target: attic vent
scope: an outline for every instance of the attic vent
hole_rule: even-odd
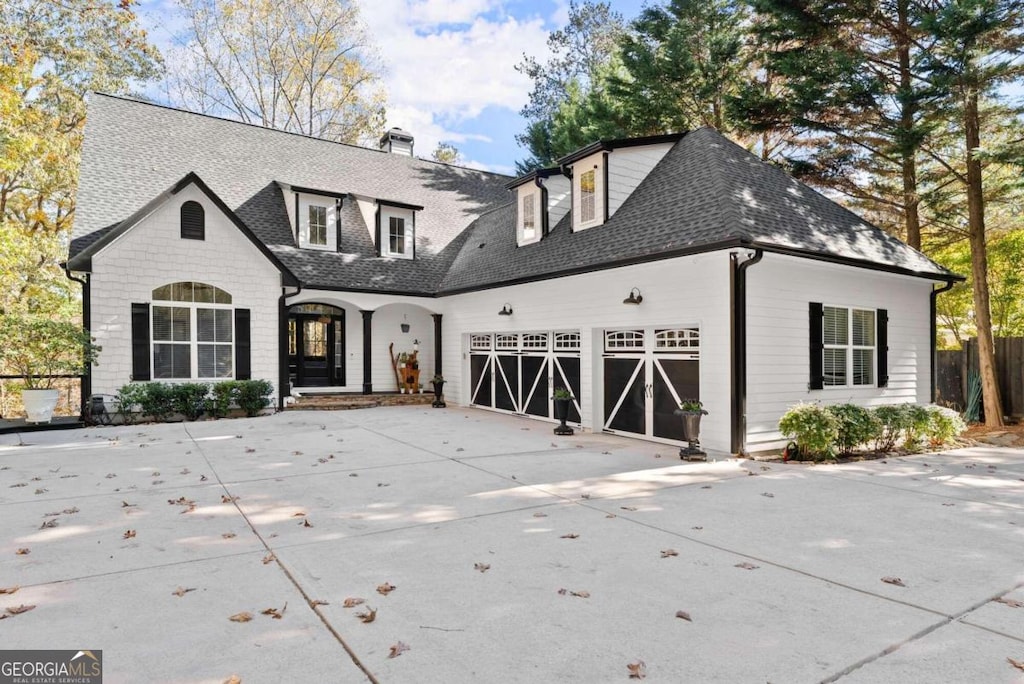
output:
[[[180,236],[182,239],[205,240],[205,224],[204,209],[200,203],[193,201],[187,201],[181,206],[180,215]]]
[[[414,138],[412,134],[399,128],[395,127],[384,133],[380,140],[380,149],[386,152],[408,156],[413,156]]]

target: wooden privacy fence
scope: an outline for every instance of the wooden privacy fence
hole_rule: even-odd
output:
[[[937,402],[962,410],[966,403],[967,385],[971,372],[978,370],[978,344],[976,339],[968,339],[962,350],[948,351],[939,351],[937,356],[936,371]],[[1024,338],[995,338],[997,374],[1004,416],[1024,417]]]

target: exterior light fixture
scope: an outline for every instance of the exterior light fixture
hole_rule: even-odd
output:
[[[623,304],[634,305],[639,305],[643,301],[643,297],[640,292],[638,288],[635,287],[631,289],[628,297],[623,300]]]
[[[510,316],[514,313],[510,304],[506,302],[503,307],[498,313],[498,315],[505,316]]]
[[[400,326],[402,333],[410,333],[410,325],[407,321],[407,315],[403,315],[403,321]]]

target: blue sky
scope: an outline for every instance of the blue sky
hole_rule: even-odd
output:
[[[416,153],[427,157],[439,141],[451,142],[459,148],[467,165],[508,173],[513,171],[515,161],[526,156],[513,139],[525,126],[518,112],[527,99],[531,83],[513,69],[524,53],[545,56],[547,34],[566,22],[568,0],[525,0],[503,3],[492,0],[357,0],[370,33],[375,39],[386,68],[384,80],[388,94],[388,127],[400,126],[416,136]],[[142,0],[136,9],[153,42],[162,49],[171,45],[176,29],[174,0]],[[639,12],[644,0],[613,0],[612,6],[629,20]]]

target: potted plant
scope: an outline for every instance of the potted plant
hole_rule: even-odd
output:
[[[702,402],[697,399],[685,399],[680,402],[679,407],[674,413],[682,417],[683,429],[683,438],[688,442],[688,446],[680,449],[680,458],[689,460],[706,459],[707,454],[701,448],[699,444],[699,437],[701,417],[709,414],[703,407]]]
[[[24,383],[22,398],[28,422],[43,423],[51,421],[60,393],[53,387],[59,376],[77,376],[83,374],[89,364],[95,363],[100,347],[94,345],[89,332],[76,324],[54,320],[41,316],[7,314],[0,316],[0,340],[4,340],[0,352],[0,366],[8,373],[21,376]]]
[[[553,391],[554,417],[561,422],[554,429],[554,434],[561,436],[574,435],[574,429],[566,425],[566,421],[568,417],[570,403],[574,398],[571,392],[566,388],[562,387],[558,387]]]
[[[444,408],[446,405],[443,399],[443,387],[445,383],[444,377],[440,374],[435,374],[431,380],[434,390],[435,399],[432,404],[432,407],[437,408]]]

